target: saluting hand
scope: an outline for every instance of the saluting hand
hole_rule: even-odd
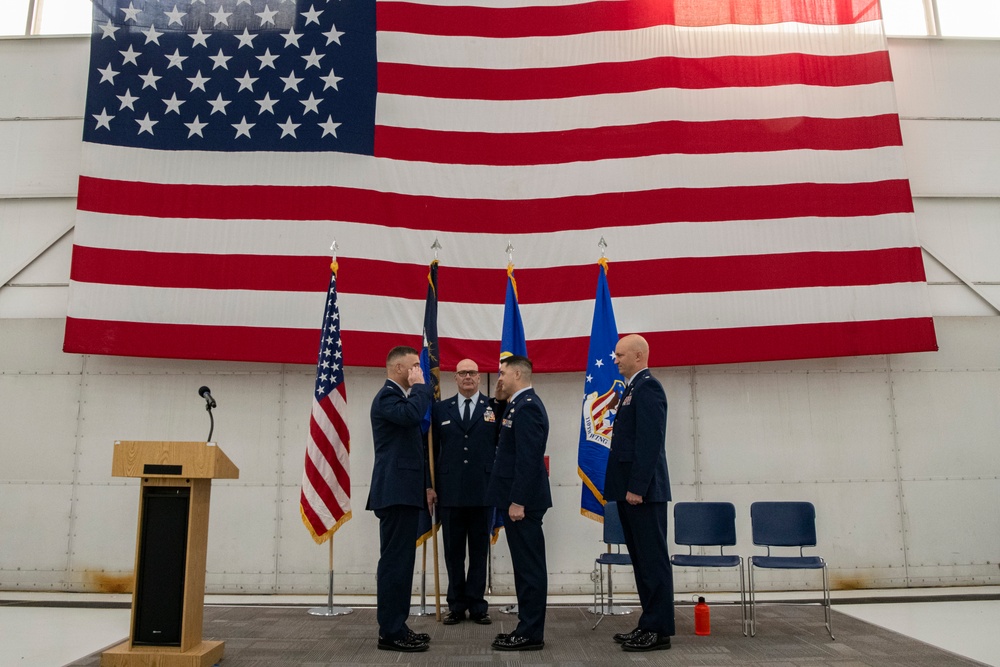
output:
[[[410,368],[408,372],[408,384],[411,386],[418,384],[424,384],[425,382],[422,370],[419,365],[417,365]]]

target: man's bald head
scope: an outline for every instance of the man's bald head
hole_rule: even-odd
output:
[[[648,366],[649,352],[649,345],[643,337],[637,334],[630,334],[621,338],[615,347],[615,362],[624,378],[630,378],[637,372]]]

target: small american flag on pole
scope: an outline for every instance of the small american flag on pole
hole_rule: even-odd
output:
[[[342,357],[339,310],[337,302],[337,263],[334,259],[324,314],[317,364],[317,375],[313,399],[301,492],[300,507],[303,520],[316,542],[321,544],[331,538],[334,532],[351,517],[350,492],[350,434],[345,418],[347,406]]]

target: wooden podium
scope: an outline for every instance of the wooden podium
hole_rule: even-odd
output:
[[[114,446],[112,476],[141,478],[131,624],[128,640],[102,653],[101,667],[211,667],[222,659],[224,647],[223,641],[203,641],[202,634],[211,479],[238,479],[240,470],[214,443],[194,442],[118,441]]]

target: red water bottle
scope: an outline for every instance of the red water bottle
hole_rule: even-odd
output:
[[[698,602],[694,608],[695,634],[703,636],[710,635],[710,608],[706,603],[704,597],[699,597]]]

